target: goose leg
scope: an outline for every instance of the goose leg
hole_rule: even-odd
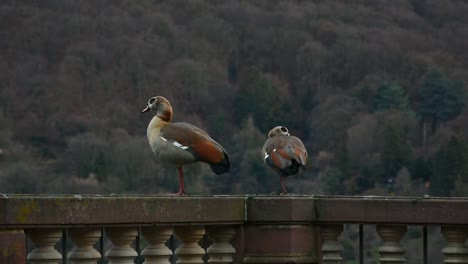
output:
[[[179,192],[175,194],[179,195],[183,195],[186,194],[184,187],[184,179],[183,170],[181,166],[179,167],[177,167],[179,179]]]
[[[280,194],[287,194],[288,192],[286,191],[285,184],[285,177],[282,175],[280,175],[280,179],[282,188],[282,193]]]

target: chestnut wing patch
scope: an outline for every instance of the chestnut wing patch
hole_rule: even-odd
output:
[[[215,145],[211,142],[207,141],[203,142],[201,142],[190,147],[192,148],[192,149],[195,153],[200,159],[201,160],[211,163],[216,163],[221,162],[224,158],[224,153]]]
[[[198,160],[211,163],[221,162],[224,158],[224,153],[222,148],[205,132],[199,128],[190,124],[181,122],[182,123],[173,123],[162,128],[160,136],[164,140],[172,142],[173,145],[180,148],[191,152]]]
[[[303,144],[298,138],[294,137],[278,137],[280,136],[268,139],[263,148],[265,162],[276,170],[283,174],[288,175],[292,174],[297,173],[299,167],[306,164],[307,157],[307,153]]]
[[[280,169],[284,168],[290,165],[291,163],[289,155],[285,152],[283,148],[287,145],[287,141],[282,137],[274,137],[267,140],[263,148],[265,162],[269,165]]]
[[[288,145],[290,152],[294,155],[292,155],[297,162],[302,165],[306,165],[307,161],[307,157],[308,155],[306,150],[303,144],[299,139],[295,137],[291,137],[290,142]]]
[[[291,158],[290,158],[286,155],[287,156],[283,155],[286,153],[284,151],[280,149],[281,150],[274,149],[270,154],[271,159],[273,163],[275,166],[276,167],[280,169],[283,169],[291,165]]]

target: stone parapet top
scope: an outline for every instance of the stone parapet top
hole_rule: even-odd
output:
[[[468,198],[406,197],[356,196],[252,195],[175,196],[169,195],[20,195],[0,195],[0,228],[26,228],[56,226],[67,226],[160,225],[224,225],[268,223],[275,224],[336,223],[393,224],[420,224],[435,225],[468,224]]]

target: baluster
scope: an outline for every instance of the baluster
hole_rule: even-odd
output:
[[[442,226],[441,231],[443,235],[447,241],[447,246],[442,249],[442,253],[444,254],[444,263],[458,263],[456,264],[468,263],[468,248],[465,244],[467,237],[466,227],[452,226]]]
[[[104,255],[109,258],[109,264],[134,264],[134,258],[138,255],[136,251],[131,247],[131,244],[135,239],[138,234],[137,228],[115,227],[111,228],[106,228],[106,232],[109,238],[113,245]]]
[[[28,254],[27,259],[32,264],[58,264],[62,260],[62,256],[54,247],[57,242],[62,238],[62,231],[59,229],[30,229],[27,233],[28,237],[34,242],[35,248],[32,252]]]
[[[144,264],[170,264],[170,257],[174,253],[165,245],[166,241],[170,238],[173,233],[173,227],[142,227],[142,233],[143,237],[147,240],[149,244],[140,254],[146,258]]]
[[[234,259],[234,255],[236,252],[234,247],[230,243],[234,236],[236,232],[233,227],[226,227],[219,226],[213,227],[207,229],[208,237],[214,242],[207,250],[209,257],[208,263],[214,264],[233,263]]]
[[[380,255],[379,261],[383,264],[389,263],[394,264],[405,263],[405,249],[401,246],[400,241],[406,232],[408,228],[406,226],[396,225],[377,225],[377,231],[380,236],[383,240],[383,244],[378,248]]]
[[[69,234],[71,238],[75,243],[75,247],[69,253],[67,256],[71,264],[96,264],[99,259],[101,258],[101,254],[94,248],[94,244],[98,241],[101,236],[101,230],[98,228],[74,228],[69,230]]]
[[[321,231],[324,242],[322,248],[323,257],[322,258],[324,264],[340,264],[342,260],[341,253],[343,250],[343,246],[338,242],[338,238],[341,234],[343,230],[343,225],[339,224],[334,225],[327,225],[321,226]]]
[[[205,250],[199,246],[198,241],[202,238],[205,233],[205,228],[197,226],[188,226],[184,227],[175,227],[175,234],[182,244],[175,250],[175,255],[178,257],[177,264],[194,264],[198,263],[202,264],[204,263],[202,258],[205,253]]]

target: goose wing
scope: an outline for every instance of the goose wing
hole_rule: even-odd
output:
[[[227,154],[224,148],[214,140],[203,130],[193,125],[183,122],[173,123],[163,127],[160,131],[160,136],[162,139],[171,143],[175,146],[185,150],[191,152],[197,160],[213,164],[217,164],[219,163],[224,164],[228,167],[230,166]]]
[[[296,173],[298,168],[302,165],[306,165],[308,155],[306,150],[302,142],[299,138],[292,136],[276,136],[268,139],[265,143],[262,149],[263,157],[265,162],[276,170],[282,172],[286,174],[292,174]]]

